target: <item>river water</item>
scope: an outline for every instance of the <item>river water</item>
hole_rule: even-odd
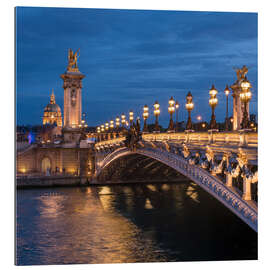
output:
[[[17,236],[16,265],[97,263],[118,263],[215,260],[228,260],[257,259],[257,234],[221,204],[195,184],[191,182],[169,183],[116,185],[83,187],[33,189],[17,190]]]

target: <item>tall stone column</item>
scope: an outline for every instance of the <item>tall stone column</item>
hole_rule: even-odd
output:
[[[235,83],[231,86],[231,88],[233,92],[232,97],[233,95],[233,130],[238,130],[242,129],[241,124],[243,119],[244,105],[241,101],[240,96],[241,90],[241,84],[244,79],[246,74],[248,71],[247,67],[243,65],[242,69],[236,69],[237,79]],[[247,106],[248,116],[249,118],[249,103]]]
[[[68,71],[61,75],[61,77],[64,82],[63,81],[64,95],[64,128],[78,128],[79,124],[81,124],[81,118],[82,110],[81,99],[82,79],[86,76],[79,72],[70,72]]]
[[[241,128],[241,124],[243,116],[242,107],[240,98],[240,94],[241,90],[238,84],[238,82],[234,82],[236,83],[232,85],[231,88],[233,91],[233,95],[232,93],[233,99],[233,130],[240,130]]]
[[[63,80],[64,96],[64,123],[62,132],[64,136],[64,141],[70,143],[79,143],[81,138],[82,130],[79,125],[81,125],[82,107],[81,95],[82,89],[82,80],[85,76],[79,71],[78,66],[78,57],[80,56],[79,49],[75,52],[69,49],[68,56],[68,64],[66,72],[60,76]]]

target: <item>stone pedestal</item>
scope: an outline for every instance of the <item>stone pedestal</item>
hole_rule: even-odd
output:
[[[67,143],[79,143],[80,139],[81,139],[82,131],[80,128],[75,128],[65,127],[62,129],[62,133],[64,138],[64,142]]]

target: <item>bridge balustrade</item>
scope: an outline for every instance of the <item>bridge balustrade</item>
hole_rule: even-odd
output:
[[[151,133],[142,135],[143,140],[148,141],[174,141],[183,142],[191,144],[217,144],[221,145],[226,144],[240,146],[257,147],[258,143],[258,137],[257,133],[253,132],[244,133],[240,132],[182,132],[180,133]]]

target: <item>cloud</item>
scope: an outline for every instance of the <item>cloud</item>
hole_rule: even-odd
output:
[[[51,88],[55,88],[57,101],[62,106],[63,100],[62,80],[60,76],[66,69],[68,48],[76,49],[80,48],[79,68],[86,76],[83,82],[83,109],[91,119],[91,124],[96,124],[111,115],[119,114],[119,103],[122,111],[128,111],[130,107],[143,106],[145,102],[151,104],[157,99],[166,107],[168,98],[172,95],[184,102],[186,93],[190,90],[194,95],[194,99],[203,101],[197,105],[196,110],[209,111],[208,98],[208,90],[213,82],[221,94],[227,84],[232,84],[236,78],[233,67],[239,67],[245,64],[250,68],[248,76],[253,86],[253,102],[257,102],[257,13],[190,12],[87,9],[49,8],[28,8],[17,8],[17,31],[17,94],[20,111],[19,123],[30,122],[41,123],[40,118],[43,111],[43,104],[47,102],[46,95],[50,93]],[[220,107],[217,115],[218,119],[223,119],[224,108]],[[257,110],[254,105],[252,109],[256,114]],[[222,95],[220,105],[223,104]],[[32,100],[36,100],[35,107]]]

